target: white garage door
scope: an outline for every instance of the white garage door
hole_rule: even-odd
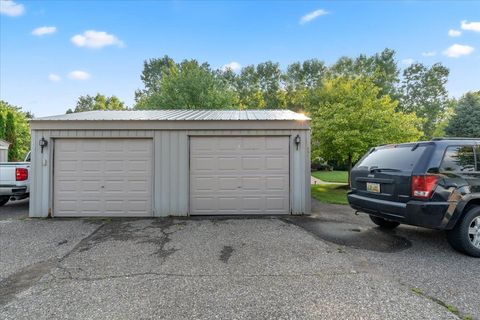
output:
[[[54,216],[152,216],[152,141],[148,139],[59,139],[55,141],[54,162]]]
[[[190,142],[190,215],[207,215],[218,214],[222,215],[235,214],[289,214],[289,137],[260,136],[262,137],[191,137]]]

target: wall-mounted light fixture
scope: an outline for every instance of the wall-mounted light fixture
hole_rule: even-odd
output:
[[[39,144],[41,148],[41,153],[43,153],[43,150],[46,146],[47,148],[48,142],[48,141],[44,139],[44,138],[43,136],[39,142]]]
[[[294,140],[294,141],[296,145],[296,149],[298,150],[300,142],[301,142],[301,139],[299,135],[297,133],[297,135]]]

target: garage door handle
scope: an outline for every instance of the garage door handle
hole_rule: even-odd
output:
[[[102,190],[104,187],[105,186],[101,186]]]

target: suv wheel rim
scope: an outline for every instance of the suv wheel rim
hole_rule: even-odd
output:
[[[469,230],[468,232],[469,238],[471,242],[476,248],[480,249],[480,217],[475,217],[472,221],[469,226]]]

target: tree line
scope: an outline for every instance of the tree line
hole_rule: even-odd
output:
[[[194,59],[177,62],[167,55],[145,61],[141,75],[143,87],[135,92],[135,103],[132,109],[141,110],[170,109],[287,109],[305,113],[312,118],[312,153],[314,159],[320,157],[330,160],[334,160],[351,165],[369,148],[377,144],[413,141],[446,135],[480,137],[480,93],[468,93],[458,101],[449,98],[446,85],[450,71],[440,63],[429,66],[417,62],[402,69],[398,64],[393,50],[387,49],[373,55],[360,55],[356,57],[342,57],[330,66],[317,59],[295,62],[282,69],[279,63],[269,61],[244,67],[237,72],[227,68],[214,69],[207,62],[201,63]],[[127,109],[124,104],[105,102],[118,99],[97,94],[95,98],[88,96],[80,98],[74,111]]]
[[[309,115],[312,119],[312,154],[314,159],[321,157],[330,161],[352,164],[369,148],[377,144],[413,141],[446,135],[453,136],[480,137],[480,92],[469,92],[458,100],[449,98],[446,85],[450,71],[440,63],[429,66],[419,63],[414,63],[402,69],[396,60],[395,51],[386,49],[381,52],[371,55],[360,55],[356,57],[342,57],[330,66],[318,59],[295,62],[282,69],[279,63],[269,61],[244,67],[237,71],[226,68],[212,68],[207,62],[201,63],[194,59],[177,61],[168,56],[146,60],[140,77],[144,85],[135,92],[135,103],[130,109],[141,110],[174,109],[289,109]],[[29,115],[18,108],[2,102],[0,125],[0,138],[17,141],[12,148],[11,159],[18,159],[25,151],[24,133]],[[98,93],[79,97],[74,107],[68,109],[66,113],[96,110],[125,110],[129,108],[115,96],[109,97]],[[5,124],[8,111],[14,115],[16,126],[14,137],[10,132],[6,137]]]

